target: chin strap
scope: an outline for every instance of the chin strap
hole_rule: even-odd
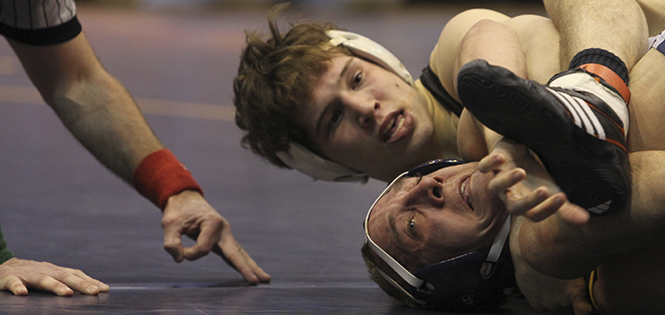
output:
[[[480,272],[481,276],[486,277],[490,275],[493,266],[498,260],[500,256],[508,237],[510,231],[511,221],[511,216],[508,216],[502,227],[500,231],[496,237],[485,261],[482,265]]]

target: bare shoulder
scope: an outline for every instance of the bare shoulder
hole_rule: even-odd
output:
[[[440,42],[444,36],[459,33],[463,36],[468,30],[472,26],[480,20],[488,19],[503,23],[512,18],[500,12],[488,9],[469,9],[456,15],[447,23],[442,32],[440,39]]]
[[[503,23],[516,31],[519,38],[526,57],[529,78],[544,84],[555,74],[564,70],[568,67],[567,61],[563,62],[560,58],[559,54],[560,48],[560,34],[557,28],[549,18],[537,15],[519,15]]]
[[[538,33],[536,29],[527,34],[529,27],[549,28],[551,23],[547,18],[536,15],[523,15],[511,17],[497,11],[486,9],[471,9],[462,12],[453,17],[445,26],[440,35],[437,43],[430,57],[430,66],[432,70],[439,78],[443,85],[449,92],[454,94],[454,80],[453,75],[457,54],[458,47],[470,29],[477,23],[482,20],[492,20],[506,25],[516,30],[521,37],[528,41]],[[548,29],[546,32],[549,39],[551,34]]]
[[[497,11],[485,9],[471,9],[462,12],[453,17],[444,27],[440,35],[437,43],[430,57],[430,65],[433,71],[441,78],[445,78],[447,74],[452,75],[452,70],[456,56],[457,48],[471,27],[479,21],[485,19],[489,19],[504,23],[511,18]]]
[[[524,44],[528,44],[537,41],[559,41],[559,32],[552,20],[546,17],[538,15],[526,14],[528,15],[520,15],[505,21],[504,24],[515,30]]]

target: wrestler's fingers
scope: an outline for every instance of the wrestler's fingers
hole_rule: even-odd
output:
[[[498,171],[501,166],[506,162],[506,158],[503,154],[495,153],[491,153],[480,160],[478,166],[478,170],[483,173],[488,173],[492,171]]]
[[[515,169],[507,172],[501,172],[491,179],[488,185],[488,188],[491,193],[497,196],[512,213],[516,215],[520,215],[527,211],[532,207],[536,205],[546,198],[544,198],[534,201],[533,197],[538,195],[534,195],[530,189],[519,183],[526,178],[526,172],[521,169]],[[530,196],[532,197],[529,199],[524,199]]]
[[[539,222],[549,217],[558,211],[559,211],[566,201],[565,194],[558,193],[549,197],[549,192],[545,187],[541,187],[527,197],[523,199],[525,202],[530,203],[529,206],[522,206],[521,208],[523,215],[535,222]],[[526,211],[522,211],[530,206],[531,208]]]
[[[499,195],[505,203],[506,202],[504,194],[507,194],[510,188],[518,188],[514,186],[526,178],[526,173],[522,168],[518,168],[510,171],[498,173],[495,177],[491,179],[488,185],[489,191],[493,194]],[[520,196],[516,191],[512,191],[512,197],[516,198]]]
[[[525,213],[523,214],[532,220],[532,221],[537,222],[541,221],[556,213],[562,220],[575,225],[581,225],[587,223],[590,217],[588,212],[584,209],[567,201],[567,199],[564,193],[558,193],[551,196],[546,200]]]
[[[507,193],[507,199],[505,202],[507,211],[513,215],[525,215],[531,213],[531,215],[545,211],[556,211],[556,209],[550,209],[548,205],[542,203],[548,200],[547,199],[551,197],[549,191],[546,187],[541,187],[533,191],[526,192],[520,195],[516,195],[511,192]]]
[[[558,211],[558,216],[565,221],[575,225],[581,225],[586,223],[590,220],[590,215],[588,211],[581,207],[577,205],[568,202],[567,204]]]

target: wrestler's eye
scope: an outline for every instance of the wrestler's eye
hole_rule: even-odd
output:
[[[343,113],[341,109],[335,109],[332,113],[330,119],[330,123],[331,125],[335,125],[341,121],[342,115]]]
[[[355,73],[352,79],[352,87],[355,89],[362,81],[364,77],[364,75],[362,71],[359,71]]]
[[[332,110],[329,120],[327,128],[327,132],[329,135],[332,134],[341,121],[343,117],[343,111],[341,107],[336,107],[336,108]]]
[[[416,227],[416,222],[415,213],[408,219],[407,224],[407,232],[410,238],[414,239],[418,239],[418,235]]]
[[[418,185],[423,178],[423,175],[419,173],[416,173],[417,179],[416,185]]]

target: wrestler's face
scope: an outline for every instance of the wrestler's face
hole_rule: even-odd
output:
[[[508,215],[500,199],[488,192],[488,183],[495,174],[477,172],[477,163],[468,163],[440,169],[421,178],[415,177],[405,177],[378,201],[371,212],[367,224],[369,234],[373,241],[408,269],[414,271],[430,264],[475,250],[490,247],[495,237],[500,230]]]
[[[385,180],[389,180],[424,161],[436,158],[437,149],[434,144],[434,124],[424,99],[417,90],[409,85],[394,73],[375,64],[353,56],[338,54],[329,61],[328,68],[321,76],[313,80],[310,100],[299,121],[303,125],[322,153],[339,163],[367,173],[373,177]]]

